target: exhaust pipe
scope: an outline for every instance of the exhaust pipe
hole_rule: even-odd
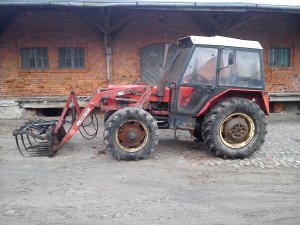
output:
[[[165,89],[166,85],[168,71],[166,67],[168,55],[171,44],[166,44],[165,46],[165,50],[164,55],[162,68],[160,68],[159,73],[159,82],[157,86],[157,96],[160,97],[164,97],[165,93]]]

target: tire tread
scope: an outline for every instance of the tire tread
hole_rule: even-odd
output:
[[[233,97],[224,100],[213,107],[205,117],[203,121],[202,128],[202,133],[205,143],[208,147],[210,151],[216,154],[217,156],[225,158],[242,158],[252,155],[255,150],[260,148],[265,141],[265,136],[267,133],[266,125],[267,127],[267,121],[263,112],[259,106],[254,102],[245,98]],[[228,109],[237,105],[242,106],[240,105],[246,106],[256,111],[257,115],[262,121],[262,134],[260,138],[260,142],[255,147],[255,149],[251,149],[247,146],[245,147],[246,151],[234,151],[231,153],[226,152],[221,149],[218,149],[216,144],[214,141],[214,134],[213,132],[216,121],[219,115],[223,113]]]

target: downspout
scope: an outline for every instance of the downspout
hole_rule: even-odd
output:
[[[104,36],[104,40],[106,60],[107,76],[108,84],[112,84],[113,83],[112,72],[112,55],[111,40],[110,21],[110,12],[108,11],[109,9],[108,10],[104,10],[104,29],[105,33]]]
[[[104,38],[105,40],[105,48],[106,60],[107,76],[108,83],[111,84],[113,83],[112,74],[112,49],[109,43],[111,42],[106,39],[110,39],[110,37],[107,37],[106,34]]]

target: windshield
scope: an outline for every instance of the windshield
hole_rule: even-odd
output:
[[[168,79],[166,80],[176,83],[179,78],[179,76],[187,59],[187,55],[190,49],[191,48],[180,48],[177,52],[174,59],[168,74]]]
[[[217,64],[217,60],[218,50],[215,48],[197,47],[194,52],[192,57],[181,81],[181,84],[205,85],[213,85],[215,81],[216,70]]]

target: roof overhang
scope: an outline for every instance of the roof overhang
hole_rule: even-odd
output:
[[[127,7],[145,9],[170,10],[178,10],[182,11],[186,10],[195,11],[263,11],[284,12],[295,13],[300,13],[300,2],[296,0],[285,0],[282,4],[282,1],[276,0],[250,0],[246,1],[240,0],[193,0],[195,1],[187,0],[174,1],[168,0],[115,0],[111,1],[107,0],[0,0],[0,6],[57,6],[80,7]]]

